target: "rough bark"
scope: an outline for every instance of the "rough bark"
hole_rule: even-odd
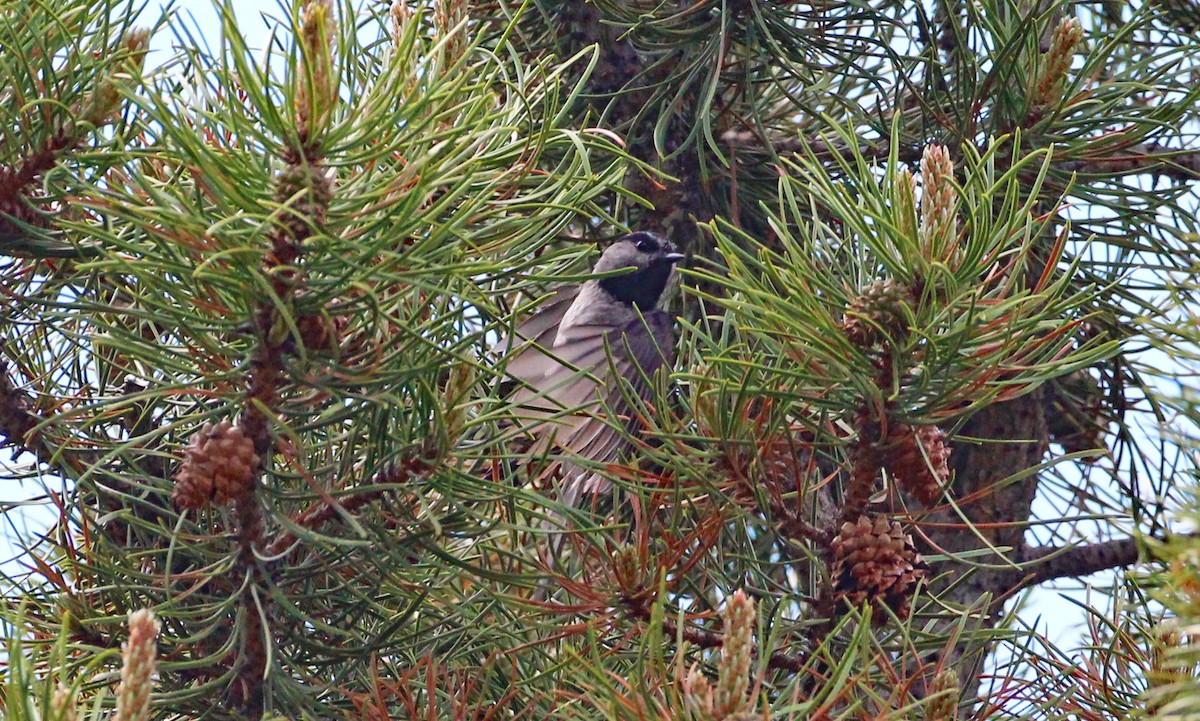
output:
[[[1040,463],[1047,449],[1049,437],[1046,414],[1047,391],[1041,388],[1023,397],[983,409],[968,420],[956,434],[960,440],[953,444],[950,466],[954,475],[951,494],[973,527],[969,529],[953,508],[936,512],[918,527],[932,553],[957,554],[989,547],[1022,549],[1025,522],[1029,519],[1039,483],[1036,473],[1002,485],[1003,481]],[[978,569],[952,559],[932,565],[929,576],[935,579],[932,591],[946,602],[966,607],[989,595],[995,600],[982,623],[991,628],[1000,620],[1004,596],[1012,587],[1011,568],[1005,565],[1011,554],[991,556],[972,557],[972,563],[994,565],[994,569]],[[969,649],[959,646],[947,663],[958,670],[960,686],[965,692],[977,690],[980,681],[978,671],[988,649]]]

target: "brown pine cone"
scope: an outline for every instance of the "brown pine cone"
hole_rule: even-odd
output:
[[[311,351],[331,350],[335,346],[336,328],[333,320],[327,316],[319,314],[303,315],[297,318],[296,322],[301,342],[305,348]]]
[[[240,426],[235,426],[227,419],[215,424],[206,424],[193,437],[185,449],[182,465],[175,477],[176,485],[172,500],[181,508],[200,508],[212,502],[221,507],[252,493],[254,474],[259,460],[254,451],[253,441],[244,434]]]
[[[950,475],[948,464],[950,450],[945,442],[944,433],[935,425],[925,425],[914,428],[903,424],[893,424],[888,435],[885,464],[895,480],[898,487],[911,494],[925,506],[933,505],[941,498],[942,490]]]
[[[905,309],[913,305],[914,300],[909,289],[894,279],[889,278],[872,282],[862,289],[859,296],[853,298],[847,306],[841,327],[849,340],[857,346],[866,348],[878,344],[886,338],[899,338],[908,330]]]
[[[182,509],[199,509],[208,505],[212,497],[212,475],[204,471],[198,472],[194,465],[189,464],[186,456],[181,468],[174,477],[175,484],[171,499],[175,506]]]
[[[796,488],[799,476],[803,473],[801,456],[803,447],[801,443],[784,436],[764,441],[759,447],[756,473],[758,484],[769,484],[773,487],[788,490]]]
[[[887,616],[881,607],[886,606],[902,619],[910,614],[910,596],[917,582],[924,577],[928,566],[917,552],[910,536],[904,533],[901,524],[888,521],[883,515],[873,518],[863,515],[854,523],[846,522],[832,544],[834,559],[831,568],[834,584],[834,599],[849,606],[859,606],[866,600],[878,605],[872,619],[875,624],[885,623]]]

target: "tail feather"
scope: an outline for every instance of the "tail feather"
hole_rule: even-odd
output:
[[[596,500],[611,490],[611,482],[598,473],[565,462],[560,465],[560,473],[563,481],[559,486],[558,504],[568,508],[584,508],[593,505]],[[560,569],[560,565],[565,537],[571,526],[570,519],[555,509],[549,507],[545,509],[546,516],[541,523],[541,528],[547,532],[545,548],[548,553],[542,552],[543,560],[549,568]]]

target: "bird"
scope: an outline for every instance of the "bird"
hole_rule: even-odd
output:
[[[558,287],[530,317],[516,326],[512,334],[497,345],[504,360],[504,373],[519,383],[509,401],[520,412],[519,426],[535,437],[534,453],[558,452],[559,504],[577,508],[608,492],[612,483],[596,470],[616,460],[630,447],[629,435],[638,431],[625,380],[640,400],[649,401],[653,392],[652,380],[659,369],[673,367],[675,350],[673,320],[662,308],[677,264],[684,259],[672,243],[653,233],[642,231],[622,236],[604,250],[592,270],[595,276],[578,285]],[[546,525],[562,525],[562,519],[554,513]]]

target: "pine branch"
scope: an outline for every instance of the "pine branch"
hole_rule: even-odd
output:
[[[0,357],[0,437],[0,447],[13,447],[32,454],[42,463],[49,467],[64,470],[80,471],[91,461],[78,457],[71,458],[58,453],[40,434],[34,433],[34,429],[47,420],[29,409],[29,400],[14,384],[8,370],[8,363]]]
[[[63,152],[79,143],[80,139],[60,130],[45,141],[43,145],[16,166],[0,166],[0,252],[7,254],[29,254],[35,257],[69,257],[77,254],[75,248],[57,243],[47,243],[44,238],[37,238],[37,231],[29,232],[26,226],[42,229],[47,225],[45,217],[37,212],[29,202],[31,198],[29,191],[44,174],[54,168]]]
[[[1156,143],[1139,143],[1118,153],[1081,160],[1058,160],[1053,164],[1061,170],[1089,175],[1119,176],[1149,174],[1184,181],[1200,179],[1200,151],[1186,151],[1168,148]],[[830,139],[816,136],[801,138],[782,137],[765,140],[748,130],[729,130],[721,138],[730,147],[763,150],[768,142],[772,153],[780,155],[807,153],[822,161],[838,158],[851,158],[858,155],[869,160],[882,161],[888,157],[889,151],[887,143],[862,141],[854,147],[839,138]],[[921,156],[920,149],[901,146],[898,160],[911,164],[918,162]]]
[[[1200,180],[1200,150],[1184,151],[1170,149],[1155,143],[1142,143],[1129,147],[1120,153],[1084,160],[1064,161],[1057,165],[1064,170],[1086,174],[1118,176],[1148,174],[1183,181]]]
[[[803,138],[795,137],[780,137],[764,138],[754,131],[748,130],[730,129],[721,136],[721,140],[727,145],[733,148],[766,151],[769,144],[770,152],[779,156],[804,152],[822,161],[838,158],[853,158],[855,154],[871,160],[885,160],[889,154],[887,142],[876,142],[862,141],[853,147],[842,138],[838,137],[829,138],[814,135]],[[900,149],[900,159],[906,162],[913,163],[919,162],[922,152],[920,148]]]
[[[20,133],[32,138],[45,137],[39,144],[22,148],[26,154],[19,163],[0,164],[0,253],[20,252],[40,257],[67,257],[79,254],[75,248],[63,244],[48,242],[37,234],[28,232],[26,226],[42,229],[47,227],[46,217],[33,208],[37,204],[44,212],[52,206],[45,198],[39,203],[30,203],[39,180],[58,165],[63,155],[82,146],[92,131],[112,123],[123,103],[113,83],[117,73],[140,74],[150,35],[146,30],[127,30],[116,45],[92,53],[98,64],[90,69],[78,68],[92,76],[90,89],[71,104],[69,120],[50,120],[52,113],[21,113],[10,121]],[[6,99],[21,92],[14,88],[6,91]],[[37,127],[33,117],[44,118],[43,127]],[[65,104],[65,98],[50,96],[56,103]],[[40,93],[49,89],[38,85],[43,79],[34,83]],[[70,55],[86,55],[74,49]],[[7,140],[0,135],[0,144]]]
[[[776,524],[776,529],[781,535],[798,542],[815,544],[822,552],[827,552],[835,534],[835,529],[823,529],[817,528],[775,498],[771,498],[768,502],[772,522]]]
[[[936,26],[938,47],[949,57],[962,51],[963,29],[965,9],[959,0],[938,0],[935,5],[933,21]]]
[[[279,321],[273,300],[267,299],[260,302],[255,321],[255,329],[259,337],[243,406],[242,429],[253,442],[258,459],[269,458],[273,443],[270,420],[277,411],[281,386],[285,384],[284,365],[286,337],[276,338],[273,328]],[[263,682],[268,656],[264,635],[266,628],[263,617],[268,611],[256,595],[245,590],[241,595],[240,604],[243,623],[242,646],[237,663],[237,675],[228,692],[230,704],[252,718],[261,717],[263,702]],[[253,579],[252,587],[263,587],[267,582],[267,569],[257,560],[264,528],[263,510],[258,495],[252,492],[236,501],[235,512],[239,565],[242,572]],[[294,292],[294,273],[291,269],[299,258],[300,239],[292,236],[293,227],[281,223],[272,237],[273,250],[264,261],[266,273],[272,280],[272,292],[278,298],[289,298]],[[263,468],[261,461],[255,475],[262,474]],[[293,158],[292,167],[299,164]]]
[[[426,459],[419,458],[408,458],[374,475],[369,484],[378,487],[371,490],[353,495],[335,505],[322,501],[314,503],[292,520],[296,525],[311,530],[316,530],[337,517],[339,510],[349,513],[365,506],[383,497],[392,491],[391,487],[403,483],[416,476],[429,472],[433,468]],[[268,554],[273,556],[282,553],[297,540],[296,534],[286,531],[276,539],[268,548]]]
[[[269,459],[274,442],[271,425],[278,412],[282,388],[286,385],[285,360],[292,342],[289,334],[278,332],[284,321],[275,302],[291,305],[303,276],[299,267],[304,242],[312,236],[313,229],[324,222],[333,190],[315,132],[324,128],[309,126],[320,118],[321,98],[310,99],[306,96],[304,102],[298,101],[299,145],[285,152],[286,169],[276,180],[276,198],[282,206],[282,215],[271,234],[271,250],[263,259],[263,274],[270,279],[270,296],[259,301],[254,322],[257,341],[243,404],[242,430],[253,442],[257,458]],[[241,614],[244,625],[236,679],[227,692],[230,704],[252,718],[260,718],[263,712],[263,688],[268,658],[265,617],[271,614],[265,599],[249,589],[268,586],[268,570],[259,560],[264,524],[262,505],[256,493],[251,492],[236,501],[235,511],[240,569],[253,580],[240,597]],[[306,5],[305,29],[325,24],[324,7],[317,3]],[[261,459],[255,475],[263,473],[265,463]],[[328,39],[316,32],[320,42],[328,43]],[[311,53],[313,43],[303,46]]]
[[[1155,17],[1160,20],[1171,29],[1189,35],[1193,34],[1200,25],[1200,4],[1192,0],[1158,0],[1152,4],[1156,12]]]
[[[1022,565],[1037,563],[1034,567],[1027,570],[1011,570],[1007,577],[1008,584],[1018,589],[1025,588],[1062,578],[1079,578],[1103,571],[1133,565],[1145,560],[1146,555],[1143,551],[1144,541],[1131,537],[1095,543],[1066,546],[1026,546],[1019,548],[1013,561]],[[1188,533],[1177,536],[1186,539],[1200,539],[1200,533]]]
[[[700,244],[694,221],[710,219],[712,214],[701,193],[704,181],[697,155],[693,153],[682,153],[662,158],[654,140],[660,126],[667,128],[661,143],[672,151],[685,147],[698,120],[695,115],[707,109],[690,102],[663,102],[661,84],[674,66],[654,63],[654,33],[616,12],[616,8],[600,4],[576,2],[563,4],[558,16],[566,35],[565,46],[571,54],[587,45],[596,44],[601,51],[587,86],[589,93],[602,100],[597,105],[607,125],[626,136],[631,153],[677,180],[653,178],[641,171],[629,174],[628,187],[651,204],[639,223],[660,230],[685,253]],[[675,115],[674,121],[664,123],[663,112]]]
[[[1143,544],[1137,538],[1123,538],[1103,542],[1066,547],[1052,546],[1025,546],[1016,553],[1016,563],[1027,564],[1046,559],[1029,570],[1012,570],[1008,578],[1008,585],[1024,588],[1065,577],[1074,577],[1078,578],[1102,571],[1135,564],[1143,557],[1141,550]]]
[[[58,155],[65,149],[75,144],[78,140],[61,131],[51,137],[35,152],[25,159],[16,167],[0,166],[0,208],[6,208],[17,202],[21,194],[44,173],[56,166]]]
[[[38,415],[28,410],[27,398],[16,388],[9,374],[6,361],[0,357],[0,433],[3,437],[0,445],[18,448],[34,454],[43,462],[49,462],[50,457],[43,443],[38,438],[30,437],[31,431],[43,421]]]

